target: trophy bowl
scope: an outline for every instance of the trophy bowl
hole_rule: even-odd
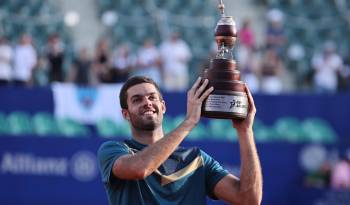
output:
[[[237,38],[237,32],[235,23],[232,16],[222,16],[218,23],[217,24],[215,30],[215,39],[218,46],[221,46],[224,42],[224,45],[232,49],[235,42]]]

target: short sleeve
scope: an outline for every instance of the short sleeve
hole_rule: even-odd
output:
[[[216,184],[224,177],[230,173],[225,169],[215,160],[210,156],[208,154],[201,150],[201,154],[204,162],[205,174],[205,178],[206,192],[209,197],[213,199],[217,199],[214,194],[213,192]]]
[[[129,153],[128,148],[125,144],[118,142],[113,141],[110,141],[103,143],[100,147],[97,154],[98,155],[99,165],[103,183],[110,183],[111,181],[111,175],[114,162],[120,157],[124,155]]]

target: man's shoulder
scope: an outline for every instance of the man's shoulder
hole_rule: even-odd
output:
[[[127,146],[121,141],[117,141],[112,140],[104,142],[100,145],[100,146],[98,150],[98,152],[99,154],[106,151],[110,150],[127,149]]]
[[[101,144],[100,147],[101,148],[113,146],[120,146],[124,144],[124,143],[120,141],[108,140],[110,141],[106,141]]]

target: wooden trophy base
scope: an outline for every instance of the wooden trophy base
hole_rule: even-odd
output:
[[[210,64],[210,68],[204,72],[203,78],[207,78],[209,81],[209,87],[212,86],[214,87],[214,91],[210,94],[204,102],[202,108],[202,116],[210,118],[225,119],[245,119],[247,115],[248,111],[248,100],[244,84],[240,79],[240,75],[238,70],[235,70],[235,61],[231,60],[223,59],[213,59]]]

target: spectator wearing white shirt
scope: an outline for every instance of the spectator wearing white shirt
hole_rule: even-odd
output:
[[[331,93],[336,92],[338,85],[338,75],[341,70],[343,66],[343,60],[335,51],[336,48],[334,42],[326,42],[324,46],[322,54],[316,54],[312,59],[312,67],[314,70],[314,76],[313,81],[315,90],[323,93],[326,92]]]
[[[117,49],[114,55],[113,56],[113,60],[112,64],[116,82],[125,82],[128,78],[131,72],[134,68],[136,63],[136,57],[131,53],[131,49],[129,45],[125,43],[119,47]]]
[[[161,58],[163,65],[163,69],[164,73],[163,74],[164,88],[169,91],[185,91],[188,87],[189,78],[188,63],[192,56],[190,49],[186,42],[181,39],[178,33],[174,32],[169,39],[162,43],[160,47]]]
[[[272,95],[280,94],[283,90],[284,89],[283,85],[282,76],[285,72],[285,68],[283,63],[277,52],[274,48],[270,48],[265,51],[264,56],[262,60],[261,68],[260,72],[261,76],[261,91],[264,93]]]
[[[14,56],[14,63],[13,78],[15,85],[19,85],[21,86],[26,85],[30,85],[31,80],[32,76],[32,71],[36,65],[37,63],[37,54],[32,44],[32,40],[31,36],[27,34],[23,34],[20,39],[20,43],[15,47]]]
[[[11,70],[12,72],[11,63],[13,55],[13,51],[11,47],[7,42],[6,38],[2,37],[0,37],[0,86],[3,85],[8,85],[11,79]]]
[[[160,56],[159,52],[157,48],[154,44],[153,40],[147,38],[144,42],[142,47],[138,50],[137,57],[137,64],[132,75],[135,76],[145,76],[153,79],[158,85],[162,85],[161,73],[160,68]]]

